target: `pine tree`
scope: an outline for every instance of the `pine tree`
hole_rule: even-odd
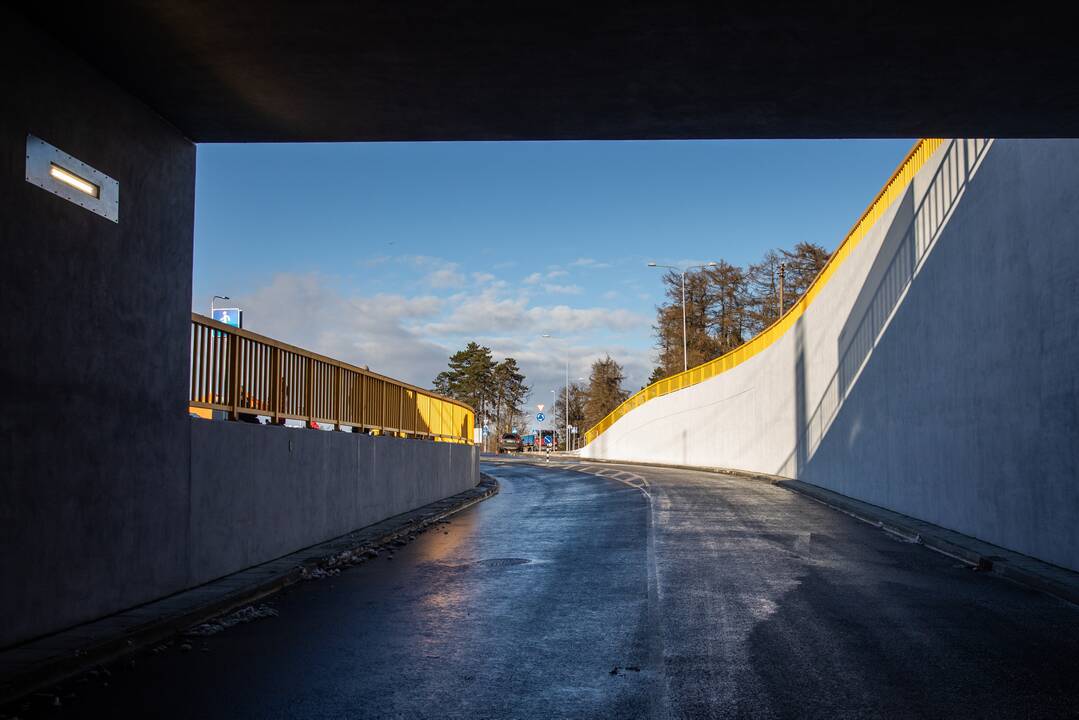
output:
[[[725,261],[721,261],[714,267],[710,267],[704,271],[710,285],[708,315],[708,326],[715,344],[715,357],[733,350],[744,342],[747,322],[746,311],[746,290],[747,282],[745,272],[739,267],[731,265]]]
[[[495,432],[499,435],[510,432],[523,412],[523,402],[531,390],[525,383],[525,376],[520,371],[515,359],[510,357],[497,364],[492,371],[492,394],[495,411]]]
[[[577,427],[579,433],[583,433],[585,429],[585,408],[587,397],[587,392],[584,386],[576,382],[569,385],[569,410],[568,425]],[[559,394],[552,411],[556,428],[565,428],[567,424],[566,409],[566,393],[564,388]]]
[[[734,349],[765,329],[780,317],[780,274],[784,275],[782,304],[785,311],[803,296],[830,257],[824,249],[811,243],[798,242],[792,250],[769,250],[759,262],[745,269],[720,261],[714,265],[686,275],[685,314],[685,333],[689,368],[699,365]],[[682,277],[680,273],[668,272],[663,279],[668,302],[656,308],[657,318],[653,330],[656,338],[657,366],[649,379],[649,384],[683,371]]]
[[[769,250],[760,262],[750,265],[747,271],[747,324],[750,338],[759,333],[779,318],[779,276],[782,259],[780,253],[774,250]]]
[[[823,247],[807,242],[798,242],[793,251],[781,251],[784,258],[785,271],[784,294],[784,305],[788,308],[804,295],[821,270],[826,265],[830,255]]]
[[[470,341],[466,348],[453,354],[449,360],[449,369],[440,373],[433,381],[434,391],[466,403],[475,408],[477,425],[482,425],[491,411],[490,405],[493,399],[493,374],[495,366],[490,349]]]
[[[621,365],[608,355],[603,359],[598,359],[592,365],[584,411],[585,419],[584,428],[590,428],[600,421],[628,397],[628,393],[623,389],[622,384],[625,378],[624,371]]]

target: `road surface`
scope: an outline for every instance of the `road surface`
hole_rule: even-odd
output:
[[[253,621],[160,653],[139,655],[134,667],[64,686],[61,709],[46,709],[45,715],[182,718],[740,718],[950,718],[1075,717],[1079,711],[1079,608],[970,569],[957,561],[903,541],[799,495],[761,482],[681,470],[573,464],[587,472],[508,461],[483,466],[502,483],[501,493],[385,557],[325,579],[301,584],[269,601],[278,616]],[[26,716],[41,715],[39,701]]]

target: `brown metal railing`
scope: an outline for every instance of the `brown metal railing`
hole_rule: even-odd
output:
[[[225,411],[232,420],[245,416],[268,416],[273,424],[289,419],[353,428],[370,432],[455,442],[472,443],[475,412],[463,403],[385,376],[192,313],[190,407]]]

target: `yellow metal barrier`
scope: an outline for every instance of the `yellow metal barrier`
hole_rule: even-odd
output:
[[[586,443],[592,441],[628,412],[649,400],[702,382],[731,369],[759,353],[774,343],[795,324],[841,265],[895,200],[899,198],[928,159],[944,143],[943,138],[920,139],[914,146],[835,251],[802,297],[770,326],[742,345],[717,358],[647,386],[630,397],[585,433]]]
[[[190,399],[191,410],[205,417],[207,411],[223,410],[234,420],[243,415],[265,415],[275,423],[290,419],[352,427],[370,432],[471,444],[475,417],[473,409],[460,402],[390,378],[192,313]]]

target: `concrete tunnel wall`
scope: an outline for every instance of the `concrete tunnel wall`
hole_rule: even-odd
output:
[[[479,482],[479,451],[478,446],[354,433],[319,431],[221,421],[192,420],[191,433],[192,468],[189,525],[189,584],[198,584],[341,535],[474,487]]]
[[[195,146],[155,113],[9,10],[0,10],[0,55],[6,68],[0,137],[0,461],[0,648],[108,615],[325,540],[474,486],[478,480],[477,450],[469,445],[191,420],[187,412],[194,202]],[[112,222],[25,181],[25,148],[29,132],[120,181],[119,223]]]
[[[990,144],[964,182],[940,164],[966,148],[946,143],[917,174],[910,190],[880,219],[791,331],[765,351],[729,371],[696,386],[648,402],[631,411],[582,451],[582,456],[742,469],[790,476],[1079,571],[1079,528],[1073,518],[1079,503],[1079,231],[1079,141],[996,141]],[[920,233],[935,206],[942,222],[937,233]]]

